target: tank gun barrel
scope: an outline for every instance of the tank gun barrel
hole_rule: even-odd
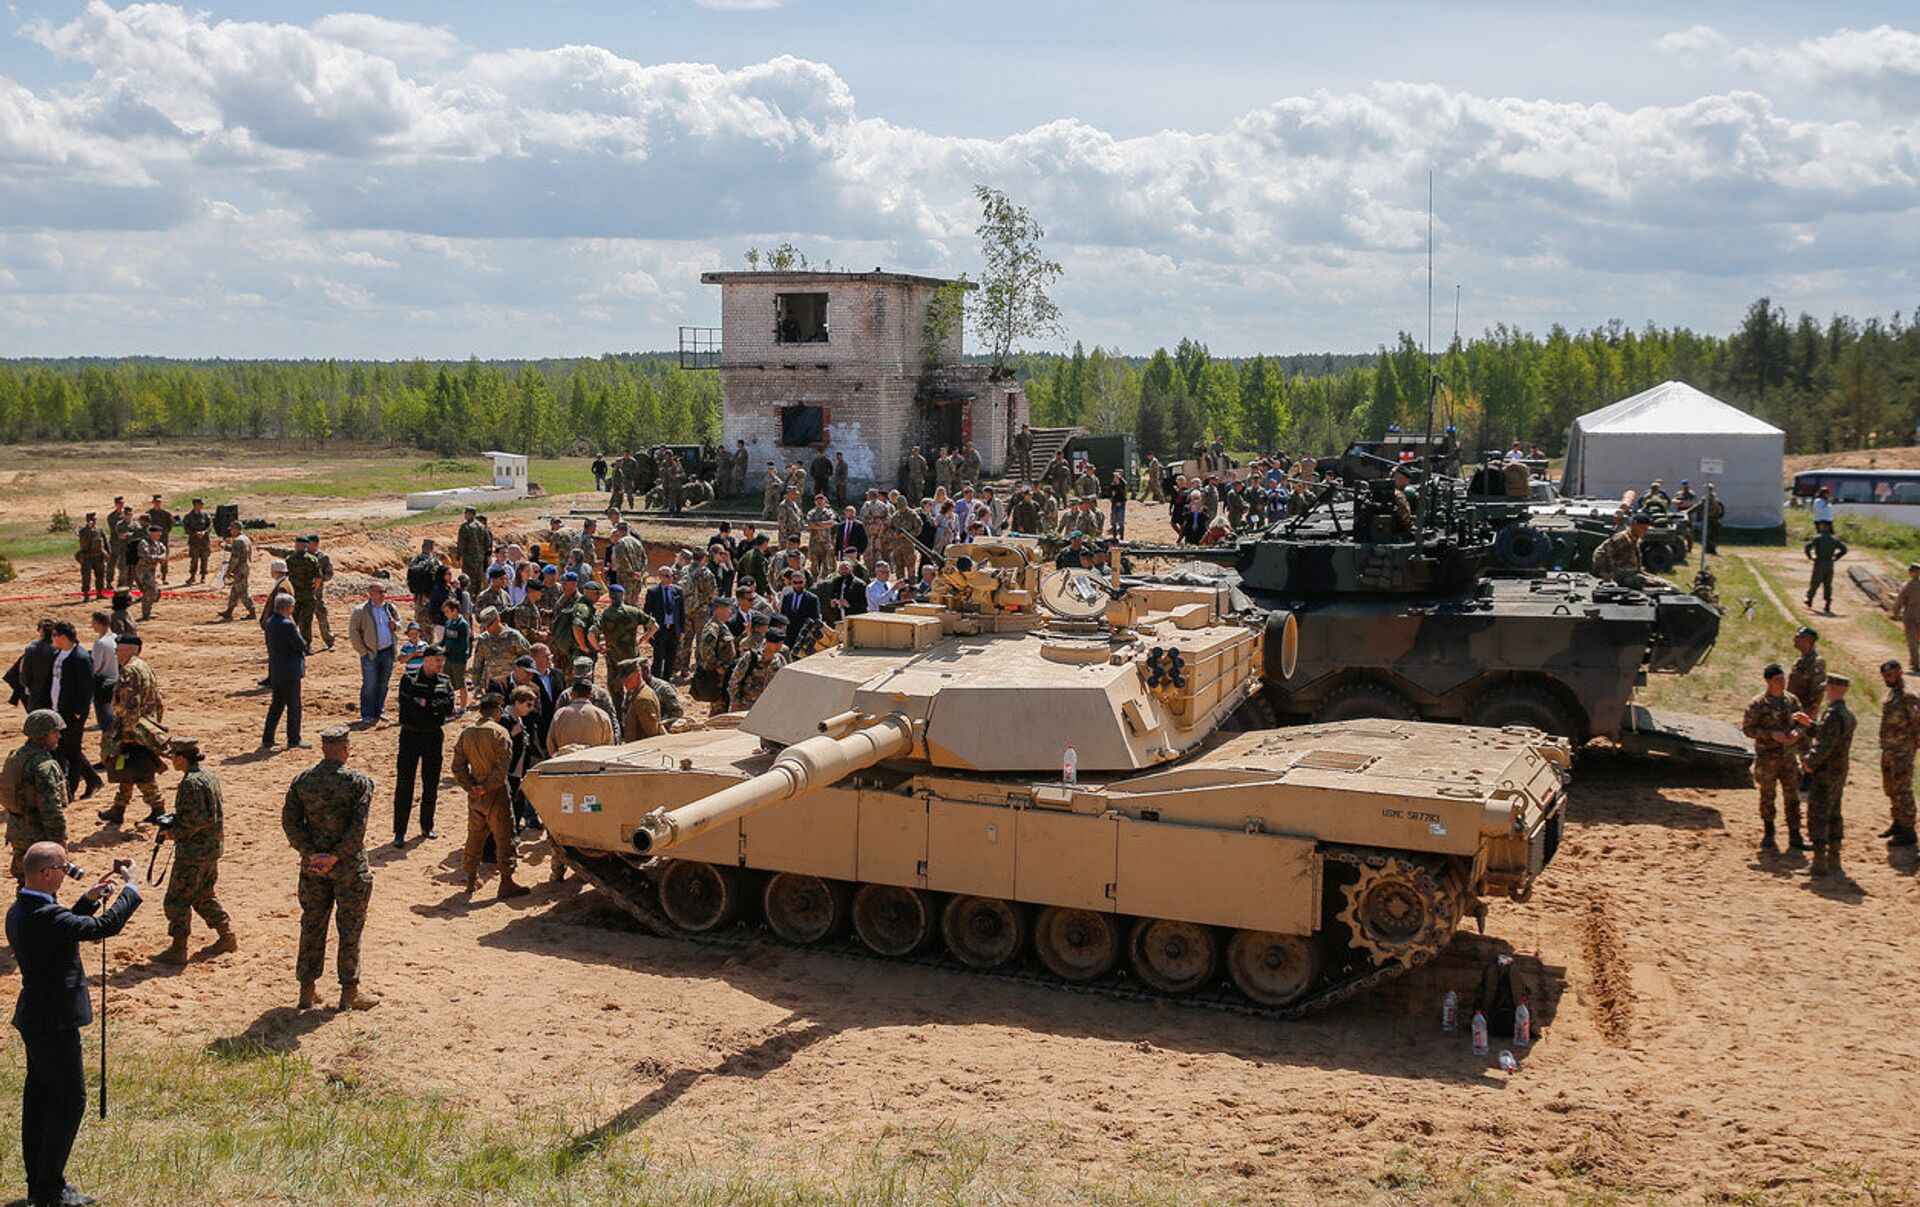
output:
[[[828,785],[852,773],[912,750],[916,739],[913,721],[896,713],[868,727],[837,737],[825,733],[784,748],[766,772],[671,810],[654,809],[637,824],[630,842],[639,855],[654,855],[692,839],[715,826],[728,823],[748,813]]]

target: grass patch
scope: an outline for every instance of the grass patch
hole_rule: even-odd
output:
[[[1793,654],[1791,638],[1799,623],[1782,615],[1767,598],[1749,562],[1738,556],[1720,556],[1711,560],[1723,613],[1717,644],[1706,661],[1684,676],[1649,675],[1647,684],[1635,693],[1642,703],[1706,715],[1729,717],[1737,721],[1747,701],[1763,687],[1758,671],[1771,661],[1791,662]],[[1742,600],[1756,601],[1751,619],[1745,617]]]
[[[1835,533],[1852,548],[1883,553],[1900,564],[1920,561],[1920,527],[1874,517],[1849,516],[1842,514],[1835,522]],[[1803,508],[1792,508],[1787,513],[1786,530],[1788,547],[1799,550],[1814,534],[1811,510]]]

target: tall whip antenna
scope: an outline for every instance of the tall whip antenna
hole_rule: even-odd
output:
[[[1434,259],[1434,170],[1429,167],[1429,198],[1427,232],[1427,333],[1425,350],[1429,371],[1429,386],[1427,402],[1425,444],[1422,454],[1424,466],[1419,493],[1421,504],[1420,522],[1423,528],[1431,518],[1434,502],[1433,446],[1435,398],[1439,380],[1435,370],[1432,347]]]

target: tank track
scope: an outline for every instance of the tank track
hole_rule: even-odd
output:
[[[588,883],[608,895],[651,934],[715,949],[737,951],[758,943],[772,943],[800,951],[895,966],[929,968],[1122,1001],[1172,1004],[1182,1007],[1285,1020],[1303,1017],[1351,998],[1432,959],[1439,950],[1421,952],[1406,965],[1396,960],[1344,977],[1286,1006],[1272,1007],[1252,1002],[1225,985],[1193,994],[1168,995],[1110,977],[1087,985],[1063,981],[1040,971],[1016,966],[983,972],[965,968],[937,952],[898,958],[875,954],[854,939],[805,946],[787,944],[769,930],[750,930],[741,926],[710,934],[694,934],[681,930],[660,909],[655,883],[639,868],[617,855],[587,856],[566,849],[566,865]],[[1337,848],[1322,852],[1326,860],[1364,866],[1366,854]]]

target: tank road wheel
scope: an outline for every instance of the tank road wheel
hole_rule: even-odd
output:
[[[1558,699],[1542,688],[1524,685],[1495,687],[1484,693],[1468,710],[1465,719],[1468,724],[1496,728],[1518,725],[1536,728],[1550,735],[1565,738],[1577,743],[1582,739],[1578,728]]]
[[[1219,728],[1222,733],[1241,733],[1276,728],[1279,722],[1275,709],[1263,690],[1256,690],[1243,701],[1224,721]]]
[[[1109,915],[1088,910],[1048,906],[1040,912],[1034,927],[1034,951],[1046,969],[1062,979],[1073,982],[1088,982],[1099,978],[1113,969],[1122,954],[1122,943],[1118,923]]]
[[[1314,712],[1312,718],[1314,724],[1372,718],[1411,720],[1416,718],[1416,708],[1401,693],[1385,685],[1371,682],[1359,682],[1342,687],[1331,693]]]
[[[990,970],[1003,966],[1018,957],[1025,945],[1028,929],[1025,909],[1017,904],[1003,899],[964,895],[952,898],[943,911],[942,932],[948,950],[964,965],[979,970]]]
[[[850,916],[850,892],[845,883],[802,874],[778,873],[769,878],[763,893],[763,908],[768,927],[786,942],[804,945],[818,943],[836,936],[844,930]]]
[[[1369,955],[1377,965],[1396,958],[1406,967],[1438,952],[1451,938],[1462,914],[1461,900],[1450,880],[1445,880],[1431,868],[1404,858],[1390,856],[1379,866],[1363,865],[1355,882],[1341,887],[1346,903],[1337,916],[1349,928],[1352,947]]]
[[[671,921],[683,930],[694,933],[705,933],[720,929],[737,918],[743,905],[743,876],[739,869],[690,860],[670,860],[660,877],[658,890],[661,907]]]
[[[1245,930],[1234,932],[1227,946],[1226,961],[1230,978],[1244,996],[1263,1006],[1284,1006],[1300,998],[1312,987],[1319,975],[1319,951],[1312,937]]]
[[[1684,554],[1679,554],[1669,545],[1657,542],[1649,542],[1644,545],[1642,556],[1643,568],[1649,573],[1659,575],[1672,571],[1678,563],[1684,559]]]
[[[1214,979],[1219,969],[1219,940],[1214,928],[1189,922],[1141,918],[1132,927],[1128,948],[1130,967],[1143,983],[1164,994],[1184,994],[1201,987]]]
[[[881,955],[899,958],[921,950],[932,939],[935,928],[934,912],[929,897],[923,890],[897,886],[866,884],[855,893],[852,906],[853,926],[858,937],[869,949]]]

